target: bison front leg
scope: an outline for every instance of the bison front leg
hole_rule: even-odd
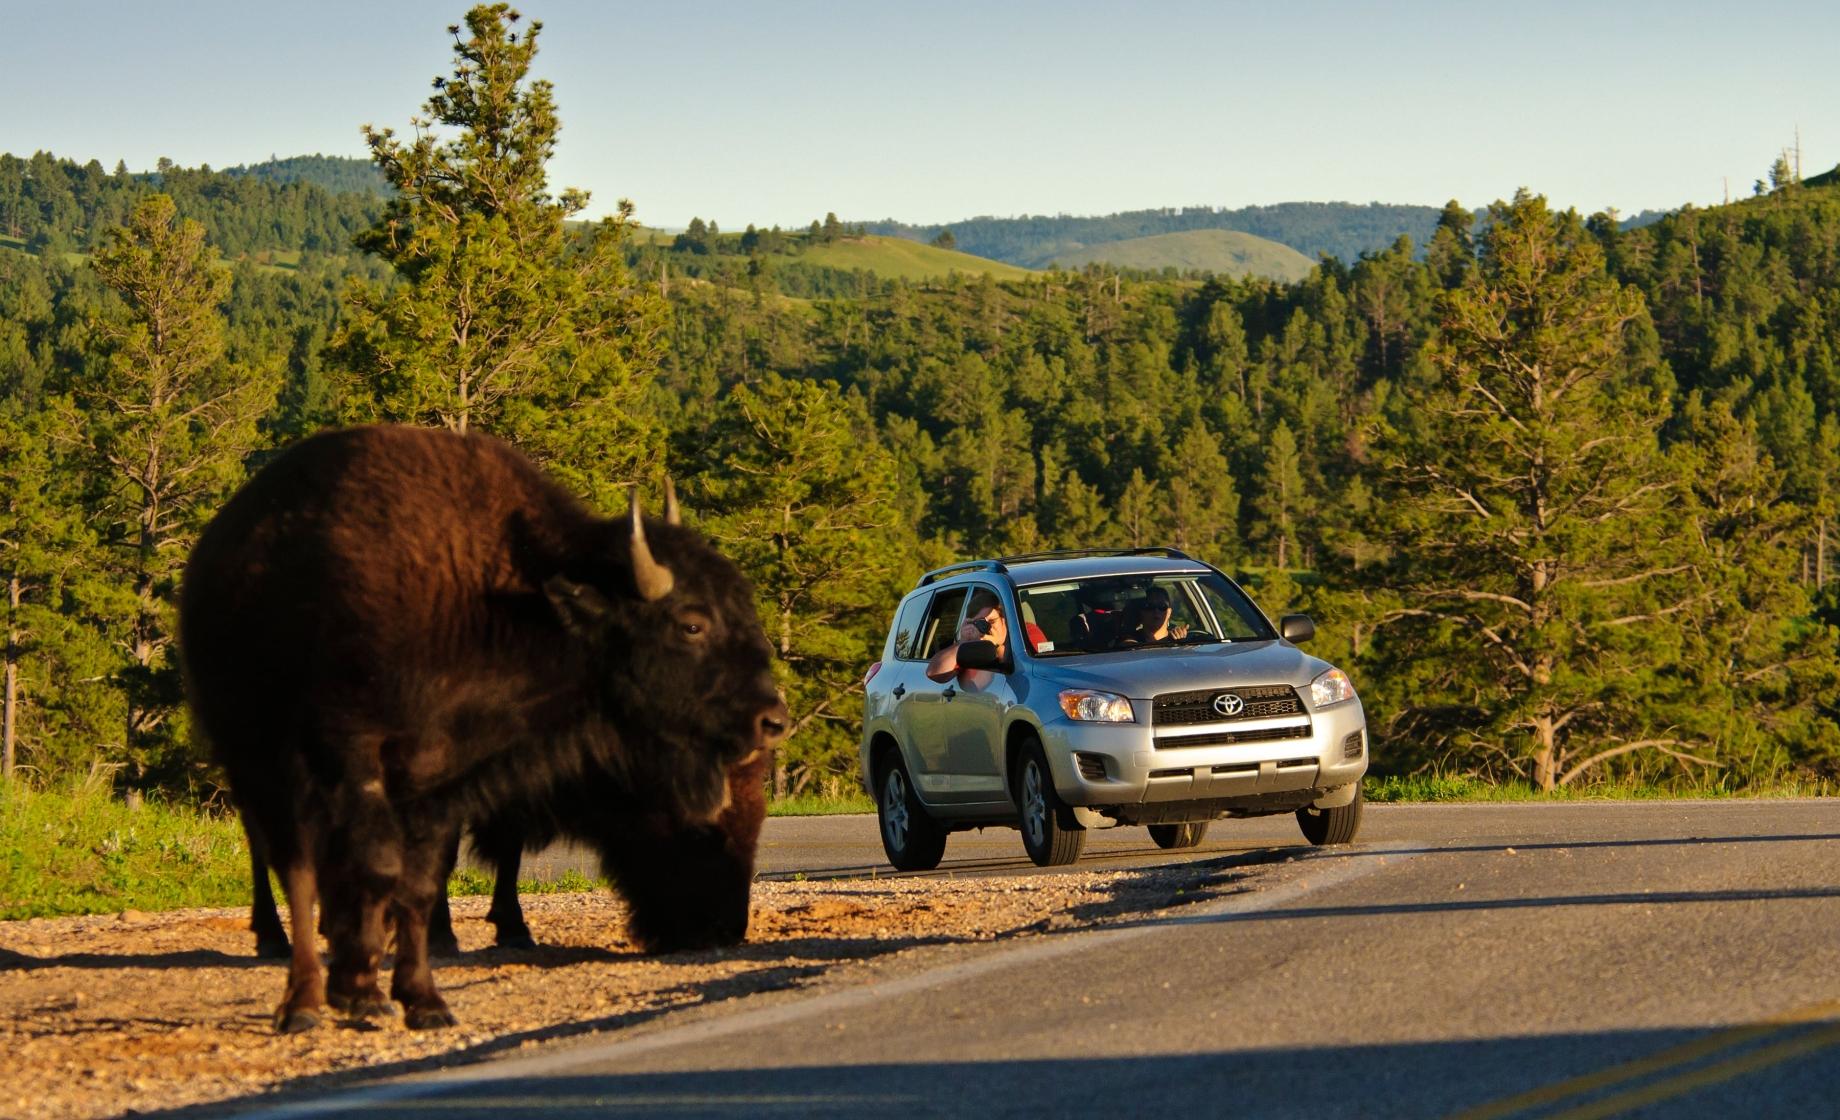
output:
[[[327,1005],[325,981],[320,962],[313,918],[317,897],[317,883],[313,867],[302,859],[284,870],[284,888],[289,902],[293,937],[288,983],[283,998],[274,1015],[275,1028],[282,1033],[294,1033],[316,1028]],[[262,869],[262,881],[266,884],[266,869]]]
[[[457,841],[457,831],[412,839],[406,846],[404,866],[391,907],[396,923],[396,957],[390,995],[403,1005],[404,1024],[413,1030],[453,1027],[457,1021],[434,984],[428,949],[429,918],[435,903],[444,896],[447,855]]]

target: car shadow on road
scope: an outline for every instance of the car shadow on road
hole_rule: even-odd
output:
[[[1840,1027],[1829,1019],[1783,1025],[1575,1032],[1458,1041],[1240,1048],[1198,1046],[1196,1052],[1171,1055],[937,1062],[846,1062],[651,1073],[482,1076],[441,1085],[393,1086],[314,1110],[294,1092],[259,1102],[269,1107],[299,1104],[297,1115],[410,1115],[428,1120],[523,1116],[669,1115],[673,1117],[1149,1115],[1529,1117],[1577,1107],[1608,1116],[1649,1108],[1666,1115],[1831,1115],[1830,1084],[1840,1069]],[[248,1099],[147,1115],[198,1119],[251,1110]],[[1105,1039],[1103,1014],[1080,1024],[1083,1038]],[[582,1065],[619,1063],[620,1053],[581,1052]],[[1334,1007],[1293,1011],[1322,1017],[1324,1030],[1333,1030]],[[351,1078],[327,1078],[316,1088],[333,1089]],[[1222,1009],[1221,1017],[1256,1014],[1253,1009]]]

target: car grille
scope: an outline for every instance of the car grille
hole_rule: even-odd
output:
[[[1297,739],[1310,737],[1312,730],[1308,724],[1297,725],[1232,732],[1218,732],[1158,737],[1153,741],[1156,749],[1164,749]]]
[[[1269,718],[1303,713],[1305,709],[1295,690],[1289,686],[1273,685],[1205,689],[1157,695],[1153,702],[1152,723],[1162,725],[1173,725],[1230,722]],[[1214,699],[1224,693],[1234,693],[1244,702],[1244,709],[1231,717],[1214,710]]]

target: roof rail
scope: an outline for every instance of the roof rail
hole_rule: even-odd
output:
[[[1170,558],[1188,560],[1193,558],[1183,551],[1175,548],[1162,546],[1153,546],[1124,549],[1089,549],[1059,550],[1003,557],[996,561],[1001,564],[1021,563],[1100,556],[1119,556],[1158,555]]]
[[[1128,556],[1151,555],[1186,560],[1194,559],[1182,550],[1164,546],[1153,546],[1125,549],[1086,549],[1058,550],[1002,557],[992,560],[964,561],[926,572],[916,584],[917,589],[953,574],[970,571],[1007,572],[1009,564],[1103,556]]]
[[[981,571],[1002,572],[1007,571],[1003,562],[995,560],[979,560],[953,564],[925,573],[916,584],[916,588],[922,587],[952,574],[968,571]]]

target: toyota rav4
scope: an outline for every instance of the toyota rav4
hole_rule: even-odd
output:
[[[1364,710],[1344,672],[1296,648],[1315,634],[1307,615],[1286,615],[1275,627],[1231,578],[1175,549],[1048,553],[968,562],[928,572],[900,602],[881,657],[866,674],[862,777],[875,799],[886,854],[897,869],[922,871],[939,865],[949,832],[988,826],[1019,827],[1030,859],[1044,867],[1076,861],[1090,829],[1144,825],[1163,848],[1193,847],[1215,818],[1295,813],[1305,837],[1315,844],[1347,843],[1356,835],[1363,805],[1360,780],[1368,765]]]

